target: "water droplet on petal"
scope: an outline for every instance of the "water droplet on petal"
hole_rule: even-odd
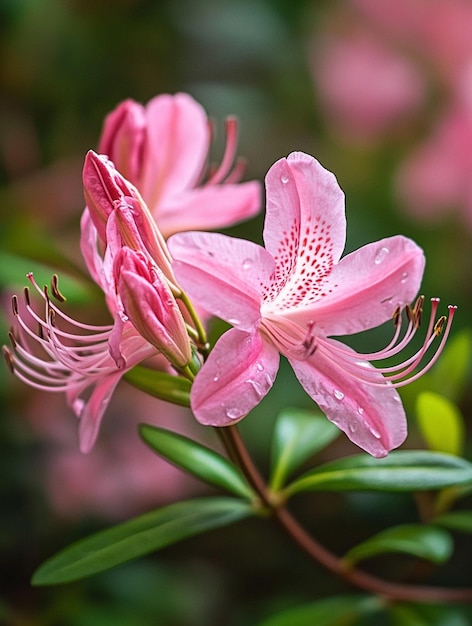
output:
[[[243,260],[242,265],[243,269],[246,270],[250,269],[253,265],[253,260],[249,258],[247,258]]]
[[[354,434],[357,430],[357,425],[355,423],[351,422],[348,425],[348,429],[351,434]]]
[[[226,416],[230,419],[238,419],[245,413],[242,411],[238,408],[228,408],[225,410]]]
[[[263,396],[265,391],[262,384],[259,382],[251,379],[248,379],[245,383],[249,384],[254,391],[257,397],[260,398]]]
[[[256,368],[258,371],[262,371],[264,370],[264,366],[260,362],[256,362]]]
[[[401,280],[400,281],[402,284],[407,282],[409,274],[407,273],[409,272],[403,272],[401,276]]]
[[[386,247],[381,247],[376,253],[375,258],[374,256],[374,261],[377,265],[383,262],[386,257],[389,253],[389,249]]]
[[[340,401],[344,399],[344,393],[341,391],[337,389],[336,388],[333,392],[334,397],[338,400],[340,400]]]
[[[216,374],[213,378],[213,382],[217,382],[219,380],[219,376],[217,375]]]
[[[377,429],[372,426],[370,426],[370,431],[373,436],[377,439],[379,439],[381,438],[381,434]]]
[[[364,413],[364,408],[360,406],[357,408],[357,412],[359,415],[363,415]]]
[[[287,184],[289,181],[289,177],[286,175],[282,175],[280,181],[281,179],[282,184]]]

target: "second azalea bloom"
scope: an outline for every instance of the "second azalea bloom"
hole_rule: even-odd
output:
[[[95,443],[102,418],[117,385],[126,372],[142,361],[158,360],[158,367],[175,373],[185,367],[191,359],[191,344],[184,319],[175,299],[175,295],[183,295],[174,283],[167,247],[151,215],[136,189],[117,172],[109,160],[90,151],[86,158],[84,168],[84,184],[88,207],[83,214],[81,222],[81,249],[89,273],[103,291],[113,324],[100,326],[81,323],[66,315],[51,296],[61,303],[64,299],[57,286],[57,278],[53,279],[51,288],[40,289],[32,274],[27,277],[43,302],[43,311],[37,311],[27,288],[22,299],[13,298],[14,325],[10,334],[12,348],[4,347],[4,353],[11,370],[19,379],[40,390],[65,393],[67,401],[79,419],[79,444],[82,452],[88,452]]]
[[[105,120],[98,148],[99,152],[107,155],[123,175],[136,186],[148,206],[164,236],[185,230],[224,227],[254,216],[260,209],[260,184],[256,181],[239,183],[243,170],[242,163],[234,163],[237,144],[237,122],[233,117],[226,120],[227,143],[221,165],[205,177],[212,136],[211,126],[203,107],[187,94],[179,93],[174,95],[164,94],[155,97],[144,106],[130,99],[123,102],[110,113]]]
[[[222,335],[195,379],[191,394],[192,408],[199,422],[224,427],[243,418],[270,390],[278,370],[280,352],[288,359],[300,383],[331,421],[344,431],[353,442],[376,457],[382,457],[404,441],[407,429],[404,410],[395,386],[403,383],[420,362],[429,346],[445,325],[444,317],[434,322],[439,300],[434,300],[425,343],[419,351],[399,366],[377,369],[370,362],[397,354],[409,341],[420,323],[422,299],[412,308],[408,305],[418,292],[424,268],[424,252],[412,241],[399,235],[367,245],[341,259],[346,235],[344,196],[333,174],[324,169],[315,159],[303,153],[293,153],[273,164],[266,177],[267,205],[264,232],[265,248],[251,242],[214,233],[191,232],[174,235],[169,241],[176,277],[195,303],[231,324],[233,328]],[[360,354],[330,336],[354,334],[377,326],[394,317],[395,337],[385,349],[377,353]],[[401,339],[401,311],[406,308],[410,322]],[[452,308],[440,346],[445,340],[453,315]]]

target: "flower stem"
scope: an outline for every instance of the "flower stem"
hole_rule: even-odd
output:
[[[278,503],[273,497],[264,479],[255,465],[236,426],[231,426],[216,429],[230,457],[239,467],[264,504],[273,512],[274,517],[278,523],[291,538],[310,558],[350,584],[359,588],[395,601],[437,602],[464,602],[468,603],[472,601],[472,589],[464,588],[451,589],[447,588],[410,585],[387,581],[365,572],[355,567],[346,567],[343,560],[327,549],[309,534],[283,504]]]

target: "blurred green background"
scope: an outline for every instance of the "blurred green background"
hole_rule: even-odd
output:
[[[216,121],[218,133],[212,153],[215,159],[222,154],[224,117],[234,113],[241,122],[239,151],[248,161],[246,179],[261,179],[274,161],[294,150],[307,151],[335,173],[347,196],[348,250],[399,232],[416,240],[425,250],[427,261],[423,293],[460,306],[453,333],[467,338],[472,305],[470,207],[452,202],[445,212],[416,216],[397,193],[396,176],[405,160],[433,131],[457,93],[443,77],[445,70],[393,33],[387,44],[415,67],[424,85],[421,100],[390,116],[380,129],[346,128],[357,121],[347,108],[344,127],[326,95],[326,82],[316,69],[328,56],[327,37],[350,37],[352,28],[373,32],[384,42],[380,26],[353,2],[287,0],[0,0],[0,282],[3,306],[2,337],[7,338],[9,297],[23,287],[26,271],[34,270],[41,283],[54,271],[61,273],[61,287],[78,314],[105,318],[101,296],[84,276],[78,245],[82,207],[81,168],[85,151],[96,146],[104,116],[120,101],[129,97],[144,103],[158,93],[184,91],[193,95]],[[49,589],[32,589],[28,579],[41,561],[71,541],[108,524],[180,496],[202,492],[201,488],[154,459],[134,476],[132,466],[150,453],[143,447],[128,455],[116,433],[122,430],[125,442],[135,433],[131,420],[144,419],[173,427],[164,407],[130,395],[125,383],[107,415],[97,450],[82,458],[74,455],[76,422],[62,399],[35,393],[11,377],[2,362],[0,391],[4,407],[0,418],[1,562],[0,622],[17,626],[147,626],[244,626],[280,608],[343,591],[344,586],[300,555],[278,531],[263,521],[251,521],[198,538],[87,581]],[[327,494],[296,501],[303,517],[333,549],[339,553],[382,526],[413,519],[413,502],[407,497],[357,494],[344,498]],[[271,423],[283,405],[311,406],[287,367],[283,366],[274,391],[241,427],[263,468],[267,467]],[[472,553],[470,542],[466,541],[444,576],[452,584],[465,584]],[[467,417],[470,402],[470,359],[464,358],[462,386],[454,397]],[[263,216],[227,231],[260,241]],[[212,436],[197,429],[187,414],[174,417],[178,428],[213,443]],[[394,574],[406,566],[403,560],[377,563],[378,573]],[[357,451],[344,439],[333,444],[332,457]],[[412,419],[409,447],[425,445]],[[353,93],[370,96],[360,74]],[[411,413],[415,392],[406,391],[405,400]],[[383,333],[373,334],[372,345],[382,345]],[[369,337],[354,344],[370,350]]]

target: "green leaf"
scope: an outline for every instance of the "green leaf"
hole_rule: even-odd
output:
[[[354,623],[357,618],[381,609],[383,605],[379,599],[372,597],[348,595],[324,599],[284,611],[260,622],[257,626],[341,626],[348,626]]]
[[[472,485],[472,465],[464,459],[455,456],[419,450],[421,451],[399,451],[390,453],[386,458],[377,459],[365,454],[357,455],[329,463],[310,471],[296,480],[285,489],[286,496],[303,491],[347,491],[352,490],[406,492],[418,490],[435,490],[454,485],[465,484]]]
[[[437,605],[425,605],[392,603],[389,608],[389,615],[392,619],[392,626],[470,626],[470,620],[458,607],[454,607]]]
[[[431,389],[440,388],[442,394],[452,400],[457,401],[467,387],[469,376],[469,372],[472,355],[472,338],[470,330],[466,329],[456,334],[448,340],[439,360],[432,371],[427,375],[431,377],[432,384]]]
[[[417,415],[417,420],[421,433],[429,448],[435,451],[458,455],[462,453],[465,436],[465,431],[463,418],[459,409],[452,401],[441,395],[434,392],[427,391],[419,394],[416,405]]]
[[[396,552],[404,553],[437,563],[442,563],[450,557],[453,549],[453,542],[448,532],[433,526],[412,524],[393,527],[379,533],[348,551],[343,559],[345,563],[351,565],[366,558],[385,553]]]
[[[33,585],[47,585],[64,583],[83,578],[176,543],[181,540],[211,529],[231,524],[252,514],[253,510],[249,504],[238,499],[228,498],[200,498],[170,505],[128,521],[79,541],[66,548],[42,564],[35,573],[32,579]]]
[[[238,496],[251,499],[255,497],[254,493],[246,482],[238,468],[220,454],[201,444],[179,434],[160,428],[141,423],[139,430],[141,437],[157,453],[198,478],[211,484],[229,491]]]
[[[190,393],[191,383],[188,379],[140,366],[136,366],[124,375],[124,379],[133,386],[155,397],[181,406],[190,407]]]
[[[271,487],[273,491],[278,491],[283,485],[289,475],[311,456],[324,448],[340,434],[339,429],[326,419],[324,415],[313,414],[312,412],[290,408],[281,412],[277,419],[275,426],[272,449],[272,470]]]
[[[450,529],[468,533],[472,533],[472,511],[468,510],[462,510],[460,511],[454,511],[435,518],[433,523]]]

